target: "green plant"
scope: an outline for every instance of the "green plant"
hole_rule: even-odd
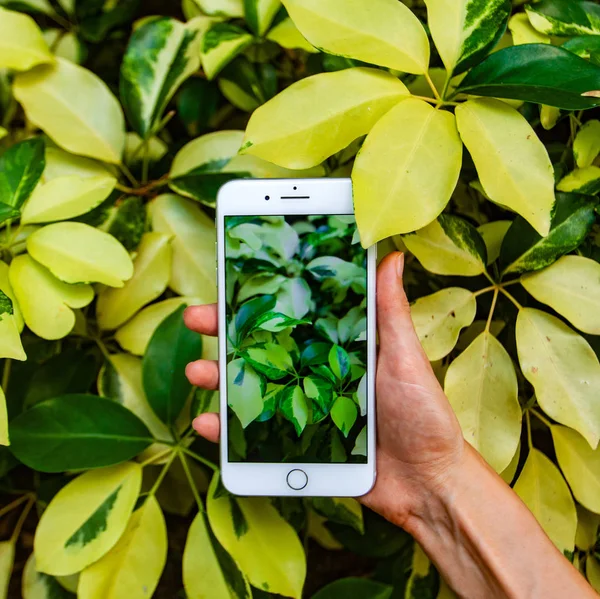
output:
[[[340,596],[425,598],[451,596],[424,554],[406,535],[350,499],[231,498],[219,484],[216,451],[191,435],[191,417],[216,407],[216,395],[191,388],[184,375],[184,364],[199,356],[216,357],[214,340],[191,334],[182,324],[183,305],[215,301],[213,212],[216,191],[225,181],[242,177],[353,176],[358,229],[364,246],[379,241],[381,255],[398,247],[407,252],[406,281],[417,331],[469,440],[530,506],[552,539],[600,590],[598,481],[600,288],[597,195],[600,191],[600,125],[590,110],[600,105],[600,30],[597,5],[581,0],[545,0],[513,8],[508,0],[487,1],[291,0],[184,0],[182,8],[156,3],[144,13],[138,0],[1,0],[0,19],[0,357],[4,358],[0,410],[0,478],[4,495],[0,549],[0,595],[23,579],[23,597],[172,597],[181,591],[180,568],[187,597],[300,597],[303,587],[320,599]],[[307,567],[307,552],[315,564],[349,562],[334,573]],[[22,528],[35,532],[34,557]],[[348,551],[336,562],[330,560],[342,546]]]

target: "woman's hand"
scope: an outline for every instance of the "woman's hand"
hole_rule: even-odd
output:
[[[460,466],[465,446],[459,425],[422,349],[411,320],[409,305],[402,284],[404,256],[398,252],[385,258],[377,270],[377,309],[380,346],[377,369],[376,390],[377,422],[377,479],[374,489],[362,499],[365,504],[400,525],[404,525],[410,515],[421,511],[421,504],[430,491],[444,484],[453,471]],[[189,307],[184,316],[188,328],[206,335],[217,335],[217,314],[216,305]],[[188,364],[186,372],[191,384],[213,390],[218,387],[218,364],[212,361],[201,360]],[[209,440],[217,441],[219,436],[219,418],[214,414],[202,414],[193,423],[198,433]]]

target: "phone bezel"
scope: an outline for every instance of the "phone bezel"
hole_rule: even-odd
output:
[[[227,353],[225,331],[226,325],[224,217],[234,215],[302,215],[353,214],[352,188],[351,179],[335,179],[245,179],[228,182],[219,190],[216,209],[217,231],[217,263],[221,433],[220,444],[222,482],[227,490],[236,495],[291,496],[359,496],[368,492],[374,484],[376,463],[375,446],[376,435],[375,406],[376,340],[375,305],[376,245],[367,249],[367,464],[260,463],[228,462],[227,447],[228,442],[226,369]],[[302,469],[308,475],[308,483],[303,490],[293,490],[287,485],[286,478],[289,470]]]

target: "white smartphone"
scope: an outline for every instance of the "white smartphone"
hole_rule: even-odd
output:
[[[231,493],[240,495],[309,496],[360,496],[370,491],[375,479],[375,284],[376,248],[363,249],[359,243],[353,209],[351,180],[347,179],[310,179],[256,180],[246,179],[229,182],[220,189],[217,201],[217,235],[221,445],[222,482]]]

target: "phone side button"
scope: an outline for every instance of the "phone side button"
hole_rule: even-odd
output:
[[[286,479],[288,486],[292,489],[297,490],[301,490],[305,488],[308,482],[308,478],[305,472],[299,469],[294,469],[289,472]]]

